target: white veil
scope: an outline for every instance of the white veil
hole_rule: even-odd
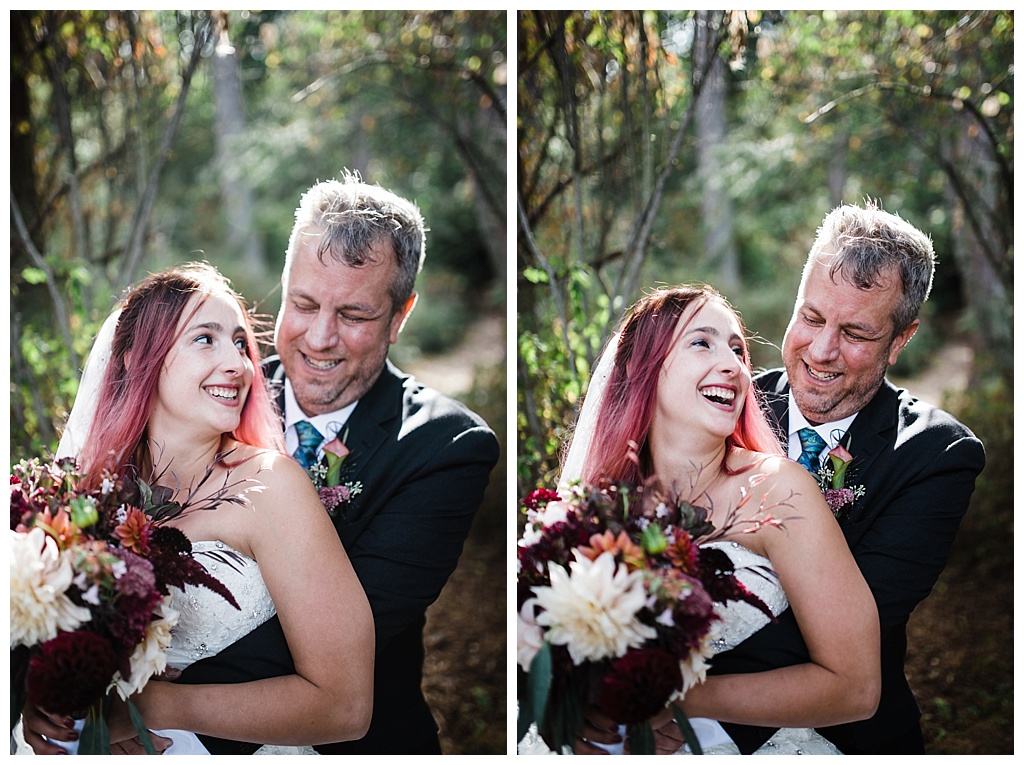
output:
[[[89,432],[95,412],[100,392],[100,388],[112,353],[112,342],[121,308],[116,308],[107,318],[98,333],[84,369],[77,394],[55,455],[57,459],[77,457]]]
[[[600,407],[614,364],[619,341],[619,334],[617,331],[609,340],[593,372],[579,417],[574,430],[569,450],[562,468],[558,488],[564,488],[582,477],[583,467],[592,442]]]

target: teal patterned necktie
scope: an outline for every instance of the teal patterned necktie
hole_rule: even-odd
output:
[[[797,461],[811,472],[817,471],[820,466],[819,456],[826,446],[825,442],[813,428],[802,428],[797,434],[801,443],[802,451]]]
[[[309,421],[301,420],[294,423],[300,444],[293,454],[294,459],[307,470],[317,463],[317,450],[323,440],[323,436]]]

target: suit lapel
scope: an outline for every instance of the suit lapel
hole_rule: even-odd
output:
[[[872,506],[870,484],[860,479],[862,475],[871,476],[871,466],[887,451],[890,441],[885,435],[898,426],[896,417],[898,393],[888,381],[884,380],[881,388],[855,419],[844,440],[853,458],[850,469],[850,483],[865,484],[865,496],[841,519],[850,522],[862,520],[868,508]]]
[[[884,435],[897,426],[897,422],[892,413],[897,411],[896,401],[898,397],[897,390],[885,379],[881,388],[860,412],[842,440],[854,458],[850,470],[850,484],[863,483],[858,479],[858,475],[868,475],[872,464],[886,451],[889,441]],[[761,385],[772,414],[778,426],[784,449],[788,449],[788,435],[789,393],[788,378],[785,372],[781,372],[776,379],[766,376]],[[870,487],[865,484],[866,495],[840,517],[840,524],[844,526],[862,519],[870,502]]]
[[[397,369],[388,361],[385,368],[369,391],[360,399],[341,432],[346,433],[345,444],[350,451],[343,468],[343,482],[361,481],[361,476],[372,462],[373,455],[387,442],[393,421],[401,418],[403,402],[403,378]],[[270,357],[265,363],[265,373],[272,386],[273,394],[283,418],[284,406],[284,368],[277,357]],[[358,512],[360,495],[356,495],[347,517],[351,520]]]
[[[403,397],[401,393],[402,381],[395,368],[388,362],[381,375],[364,397],[358,403],[347,423],[348,434],[346,442],[353,463],[350,475],[353,480],[358,480],[361,474],[371,462],[374,454],[384,445],[388,438],[389,428],[393,421],[401,418]]]

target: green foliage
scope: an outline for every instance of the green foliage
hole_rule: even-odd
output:
[[[20,242],[11,248],[12,327],[11,453],[39,453],[56,445],[56,429],[73,400],[81,363],[97,327],[129,280],[125,266],[135,235],[141,243],[141,259],[131,278],[191,260],[206,260],[217,266],[262,314],[275,314],[280,302],[279,273],[299,196],[311,184],[351,170],[418,202],[428,226],[427,260],[418,286],[425,294],[402,345],[423,341],[417,352],[439,351],[456,342],[479,311],[504,300],[505,236],[484,221],[505,221],[505,132],[506,40],[504,11],[228,11],[226,35],[238,52],[245,111],[243,132],[228,144],[231,169],[237,168],[252,197],[252,220],[233,219],[221,195],[225,172],[217,150],[216,101],[209,41],[191,81],[184,80],[195,45],[207,41],[216,11],[12,11],[12,194],[68,314],[70,327],[58,327],[46,271]],[[263,252],[261,263],[247,260],[230,235],[232,227],[254,232]],[[164,160],[147,216],[144,194],[160,160]],[[186,97],[177,132],[170,132],[172,111],[183,93]],[[63,337],[71,336],[77,363]],[[169,151],[161,153],[161,142],[171,138]]]
[[[969,319],[983,347],[1004,349],[1012,318],[1012,213],[1007,205],[1012,187],[1012,14],[1004,11],[821,11],[741,12],[702,18],[726,31],[722,52],[729,62],[726,132],[715,150],[715,169],[730,202],[729,235],[739,254],[740,283],[724,279],[704,238],[706,178],[694,172],[697,155],[693,127],[683,133],[679,153],[668,158],[667,145],[687,118],[693,64],[694,16],[688,12],[523,12],[519,13],[518,191],[528,225],[519,232],[518,480],[523,491],[552,478],[601,342],[585,332],[591,326],[606,338],[625,307],[654,285],[706,281],[720,290],[741,313],[749,332],[764,341],[751,346],[754,367],[776,367],[804,262],[820,221],[836,204],[873,198],[932,235],[939,263],[920,331],[902,355],[893,374],[910,375],[925,366],[954,327],[947,317],[988,309],[987,319]],[[647,194],[661,166],[672,166],[661,199]],[[656,209],[649,241],[638,244],[643,212]],[[635,286],[624,277],[630,257],[640,262]],[[599,314],[598,297],[615,308]]]

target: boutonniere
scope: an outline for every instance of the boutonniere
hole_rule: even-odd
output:
[[[347,431],[324,445],[325,462],[321,462],[310,468],[309,472],[321,500],[329,515],[334,518],[346,508],[353,498],[362,491],[361,482],[342,483],[342,466],[349,452],[344,442]]]
[[[829,451],[828,458],[825,463],[815,474],[827,504],[837,519],[851,506],[865,494],[865,487],[861,485],[847,485],[847,473],[853,458],[848,449],[840,443]]]

